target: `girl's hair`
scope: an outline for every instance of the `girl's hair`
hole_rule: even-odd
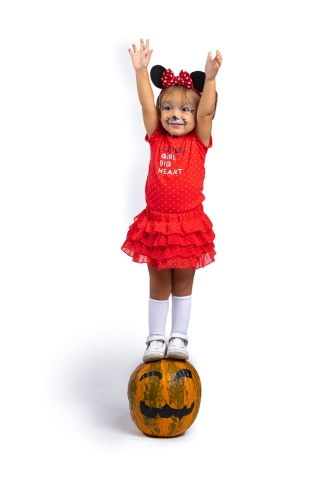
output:
[[[197,108],[200,100],[200,96],[196,92],[181,85],[176,85],[169,87],[162,91],[159,95],[156,102],[156,106],[159,118],[161,115],[161,106],[164,101],[169,101],[174,95],[180,94],[181,100],[183,103],[187,103],[191,101],[191,99],[197,110]]]

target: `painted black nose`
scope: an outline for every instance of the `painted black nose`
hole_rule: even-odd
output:
[[[174,120],[178,120],[178,116],[177,118],[175,115],[171,118]]]

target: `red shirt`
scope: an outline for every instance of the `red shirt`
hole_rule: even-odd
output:
[[[207,151],[212,145],[212,137],[208,146],[205,146],[194,130],[186,135],[174,137],[169,134],[160,123],[149,139],[146,134],[145,140],[150,144],[151,156],[148,175],[145,189],[147,205],[158,212],[175,213],[183,212],[194,209],[202,203],[205,198],[203,194],[203,188],[205,173],[204,163]]]

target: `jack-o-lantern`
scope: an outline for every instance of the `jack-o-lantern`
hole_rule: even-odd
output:
[[[174,437],[182,434],[190,427],[196,418],[200,407],[201,393],[201,384],[199,376],[191,362],[168,359],[158,361],[140,364],[131,375],[128,386],[128,395],[130,412],[133,421],[140,430],[147,435],[159,437]]]

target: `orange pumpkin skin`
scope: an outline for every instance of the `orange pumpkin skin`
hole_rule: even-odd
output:
[[[199,411],[201,398],[201,385],[200,378],[195,368],[190,362],[170,359],[166,359],[158,361],[140,364],[131,375],[128,385],[128,395],[131,417],[137,428],[146,435],[160,437],[173,437],[183,434],[192,424],[196,418]]]

